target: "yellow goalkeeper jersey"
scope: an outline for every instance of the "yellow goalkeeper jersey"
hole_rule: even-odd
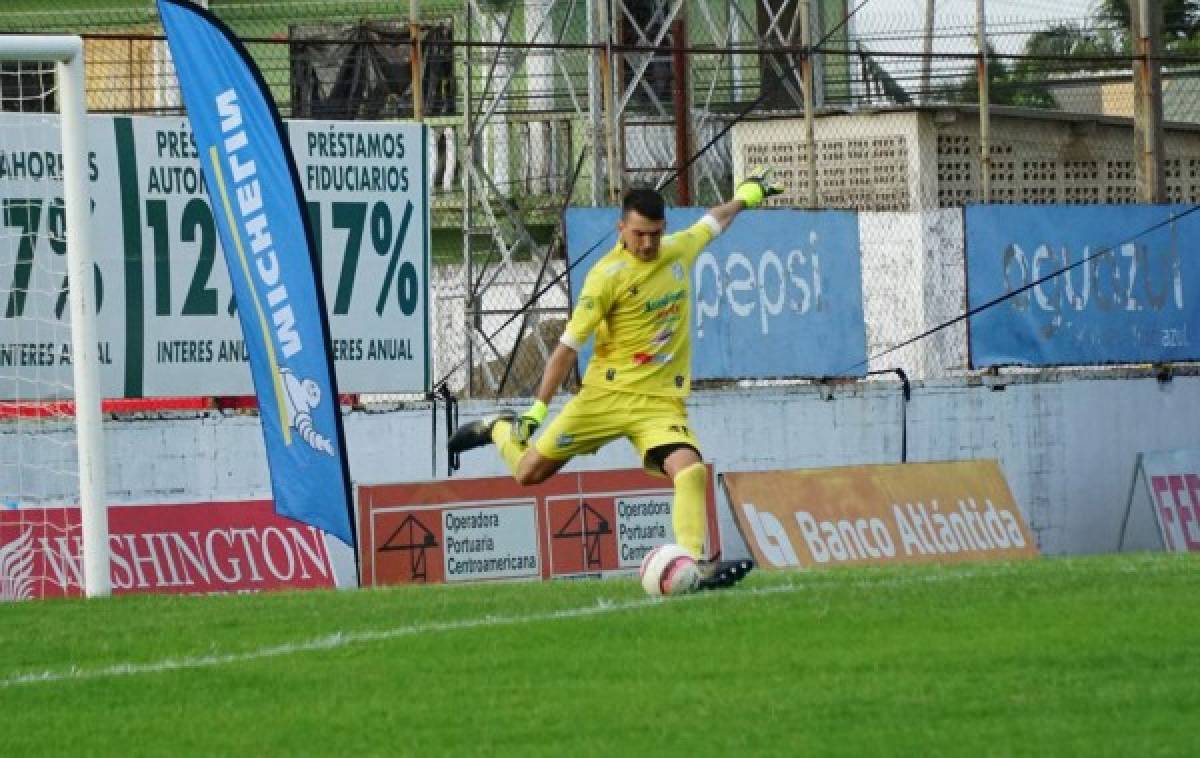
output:
[[[690,389],[690,308],[692,300],[691,269],[694,260],[721,228],[714,218],[707,216],[685,230],[662,238],[658,257],[652,262],[643,262],[619,243],[590,269],[561,341],[578,351],[594,332],[595,349],[583,379],[583,386],[656,396],[685,397]]]

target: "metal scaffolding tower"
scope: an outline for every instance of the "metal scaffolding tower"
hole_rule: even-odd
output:
[[[815,23],[819,4],[782,0],[534,0],[506,3],[466,0],[464,44],[459,47],[465,108],[457,153],[462,156],[463,324],[467,369],[450,383],[475,397],[532,395],[542,366],[565,324],[569,301],[565,267],[564,210],[569,205],[615,206],[622,190],[632,186],[662,186],[674,205],[706,205],[725,199],[732,189],[732,148],[727,134],[690,166],[686,162],[767,86],[774,90],[765,105],[772,115],[801,114],[804,104],[801,56],[793,52],[762,54],[763,47],[798,47],[804,12]],[[615,243],[615,237],[596,250],[598,256]]]

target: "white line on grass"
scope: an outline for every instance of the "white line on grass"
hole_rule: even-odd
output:
[[[240,653],[214,654],[181,658],[168,658],[146,663],[129,662],[89,669],[72,665],[66,669],[12,674],[0,680],[0,689],[31,684],[91,680],[230,665],[295,654],[330,650],[402,637],[595,616],[611,613],[636,610],[663,604],[717,597],[728,598],[795,592],[820,587],[822,583],[798,584],[789,583],[722,593],[703,593],[670,599],[648,598],[619,602],[601,598],[593,605],[525,615],[490,615],[463,620],[417,624],[387,629],[337,633],[304,641],[267,646]],[[882,577],[877,580],[858,580],[854,585],[879,587],[975,578],[982,575],[998,575],[1002,572],[987,572],[972,568],[963,570],[948,570],[943,573],[902,577]]]
[[[90,680],[246,663],[263,659],[302,653],[331,650],[357,644],[388,640],[401,637],[594,616],[617,612],[636,610],[666,603],[664,599],[649,597],[630,601],[616,602],[602,598],[594,605],[523,615],[491,615],[454,621],[424,623],[379,630],[340,632],[304,641],[268,646],[240,653],[214,654],[181,658],[168,658],[146,663],[127,662],[91,669],[74,666],[64,669],[16,674],[0,679],[0,689],[29,684]],[[801,590],[801,585],[786,584],[745,590],[736,594],[773,594]],[[669,602],[714,597],[713,592],[673,598]]]

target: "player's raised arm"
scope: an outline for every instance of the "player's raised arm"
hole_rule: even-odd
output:
[[[742,209],[753,209],[762,203],[766,198],[784,193],[784,189],[781,184],[773,180],[771,176],[773,169],[767,168],[757,168],[738,185],[733,199],[710,209],[708,214],[716,220],[723,230],[728,226]]]

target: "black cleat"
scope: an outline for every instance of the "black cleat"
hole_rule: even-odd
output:
[[[459,426],[447,442],[447,449],[450,454],[457,454],[492,443],[491,432],[494,424],[502,420],[512,420],[516,418],[516,414],[511,411],[502,411]]]
[[[739,582],[752,571],[755,565],[753,560],[745,559],[741,560],[722,560],[698,561],[699,575],[695,585],[695,591],[723,589],[731,587]]]

